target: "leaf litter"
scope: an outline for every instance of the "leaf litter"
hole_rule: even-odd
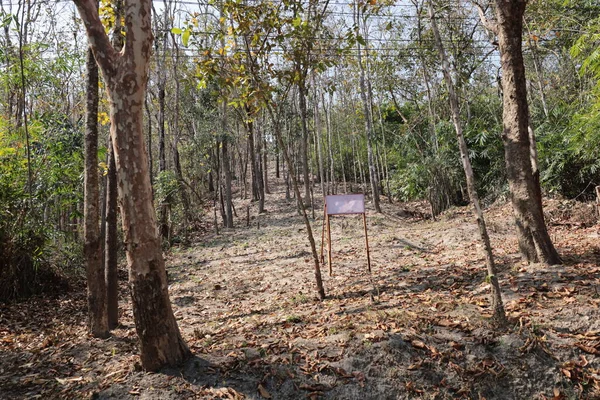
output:
[[[550,233],[565,262],[560,266],[526,265],[519,260],[509,204],[494,204],[487,212],[510,327],[498,332],[490,325],[483,256],[475,237],[477,227],[466,208],[452,208],[435,221],[424,220],[423,204],[384,205],[384,214],[377,215],[367,206],[373,277],[367,274],[361,218],[350,216],[332,218],[333,277],[321,266],[328,299],[317,301],[311,256],[301,219],[294,211],[294,203],[285,200],[280,186],[267,198],[267,213],[256,216],[248,228],[243,220],[235,230],[222,230],[221,235],[205,234],[189,247],[172,248],[167,257],[171,299],[180,328],[194,355],[182,366],[148,374],[140,368],[137,342],[125,282],[121,289],[121,326],[106,340],[94,339],[86,333],[85,287],[54,298],[35,298],[16,304],[0,305],[0,398],[187,399],[395,399],[399,398],[436,399],[600,398],[600,317],[598,224],[584,222],[576,212],[566,212],[568,203],[546,200]],[[322,222],[320,213],[316,212],[314,235],[320,238]],[[237,209],[255,205],[239,199]]]

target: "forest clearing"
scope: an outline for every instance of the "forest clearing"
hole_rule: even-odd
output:
[[[14,0],[0,3],[0,231],[0,399],[82,399],[600,399],[599,261],[600,257],[600,2],[591,0]]]
[[[181,367],[154,373],[141,372],[129,300],[123,279],[121,283],[121,324],[108,339],[93,339],[85,332],[86,304],[82,287],[53,299],[39,298],[1,308],[0,398],[189,399],[296,399],[300,398],[363,399],[447,399],[544,399],[596,398],[600,396],[599,247],[599,225],[592,222],[593,205],[549,199],[545,204],[552,237],[564,260],[564,265],[550,266],[521,263],[508,204],[492,205],[487,212],[492,242],[497,255],[509,327],[497,332],[489,323],[488,291],[483,256],[475,238],[477,227],[466,207],[448,209],[437,221],[424,220],[417,204],[384,204],[382,215],[367,209],[374,283],[378,290],[374,303],[370,298],[373,286],[367,276],[362,220],[355,215],[332,218],[333,277],[323,273],[327,299],[318,301],[303,223],[292,203],[285,200],[281,181],[268,197],[268,211],[252,220],[248,228],[243,218],[234,230],[203,234],[189,246],[175,247],[166,256],[170,295],[178,325],[194,356]],[[322,211],[317,211],[313,230],[320,233]],[[239,200],[237,210],[256,205]]]

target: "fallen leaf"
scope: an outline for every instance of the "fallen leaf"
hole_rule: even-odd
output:
[[[73,382],[83,381],[83,377],[75,377],[71,378],[63,378],[65,379],[58,378],[54,378],[61,384],[63,385]]]
[[[268,399],[271,399],[272,397],[270,393],[266,390],[262,384],[259,384],[258,387],[259,395],[260,393],[261,397]]]
[[[411,345],[416,348],[421,349],[427,349],[427,347],[425,343],[419,340],[413,340],[412,342],[411,340]]]

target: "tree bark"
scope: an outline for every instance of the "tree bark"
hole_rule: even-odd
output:
[[[263,170],[262,157],[262,133],[261,131],[263,127],[261,124],[254,124],[255,135],[256,155],[256,159],[255,159],[257,175],[258,205],[258,213],[260,214],[264,213],[265,199],[265,187]]]
[[[93,0],[74,0],[85,26],[90,45],[102,72],[106,85],[110,108],[111,132],[117,170],[117,184],[122,213],[123,232],[125,240],[134,319],[140,341],[142,366],[148,370],[155,371],[166,365],[174,365],[183,361],[190,353],[180,334],[169,299],[166,271],[156,224],[143,130],[143,105],[148,76],[148,68],[152,41],[151,22],[151,0],[127,0],[124,7],[127,38],[123,51],[117,53],[110,43],[100,19]]]
[[[305,79],[302,79],[298,85],[299,104],[300,112],[302,134],[301,147],[302,174],[304,183],[305,199],[306,203],[303,205],[306,206],[310,203],[310,182],[309,175],[308,152],[308,142],[309,138],[308,129],[308,116],[306,100],[306,94]]]
[[[247,135],[248,157],[250,162],[251,172],[251,178],[252,200],[257,202],[259,199],[258,184],[257,182],[258,178],[258,174],[256,161],[256,157],[254,131],[254,123],[250,120],[246,126],[247,130]],[[250,109],[246,108],[246,112],[248,116],[248,119],[250,119],[249,110]]]
[[[251,119],[247,124],[248,143],[249,155],[251,165],[252,179],[252,184],[253,200],[259,201],[259,208],[258,212],[259,214],[264,212],[264,194],[262,176],[260,169],[260,151],[257,155],[256,140],[260,141],[260,137],[256,138],[255,135],[255,124]],[[248,118],[251,118],[248,108],[247,111]]]
[[[325,92],[321,91],[321,100],[323,105],[323,109],[325,117],[328,153],[329,165],[329,181],[330,187],[326,192],[332,194],[337,194],[337,185],[335,173],[335,164],[333,154],[333,146],[331,116],[331,112],[328,108],[325,99],[324,93]],[[343,161],[342,164],[343,167]]]
[[[388,200],[391,205],[393,202],[393,197],[391,191],[390,184],[389,165],[387,155],[386,136],[385,131],[385,127],[381,110],[380,106],[378,112],[381,130],[382,138],[382,142],[383,152],[382,161],[386,185]]]
[[[118,243],[117,220],[118,195],[117,190],[117,175],[112,140],[109,144],[109,150],[106,197],[105,207],[106,211],[105,229],[106,233],[105,240],[105,264],[104,266],[107,296],[108,318],[108,323],[109,329],[115,329],[118,325]]]
[[[490,304],[493,315],[493,321],[502,327],[507,323],[506,318],[492,250],[483,213],[481,209],[478,195],[476,191],[476,186],[474,174],[470,160],[467,145],[463,133],[463,128],[460,119],[460,115],[458,97],[455,90],[455,86],[451,76],[449,64],[438,29],[431,0],[428,0],[429,10],[429,16],[432,24],[432,28],[436,45],[442,65],[442,70],[448,93],[453,125],[456,133],[462,162],[467,184],[467,190],[471,201],[473,205],[473,211],[479,227],[480,240],[483,246],[488,275],[488,279],[491,285]]]
[[[231,168],[229,156],[229,137],[227,133],[227,106],[226,101],[223,101],[222,110],[222,146],[221,150],[222,154],[222,168],[224,177],[225,217],[225,227],[230,228],[234,228],[233,221],[232,182]]]
[[[560,258],[548,234],[544,219],[539,181],[535,179],[532,162],[531,141],[528,129],[529,119],[525,71],[522,52],[523,17],[527,3],[521,0],[497,0],[495,4],[496,19],[502,70],[503,104],[503,131],[502,136],[505,152],[507,174],[516,224],[520,252],[525,260],[532,262],[540,262],[552,265],[560,263]]]
[[[158,91],[158,101],[159,105],[158,120],[158,131],[159,135],[158,139],[159,155],[159,174],[166,171],[165,130],[165,92],[164,83],[160,84],[163,78],[159,78]],[[163,239],[168,241],[170,230],[168,218],[168,199],[162,199],[162,204],[160,204],[160,214],[159,218],[160,222],[160,232]]]
[[[325,176],[323,156],[321,136],[322,132],[321,120],[319,106],[319,97],[317,90],[317,84],[316,79],[313,75],[313,84],[315,87],[313,91],[314,113],[314,125],[315,129],[314,133],[315,147],[316,158],[318,166],[319,177],[322,197],[328,194],[326,188],[326,180]]]
[[[359,78],[360,90],[360,94],[363,105],[367,146],[367,151],[372,198],[375,209],[377,213],[381,213],[379,190],[379,181],[375,164],[376,161],[373,149],[373,135],[374,137],[373,121],[367,89],[367,79],[362,59],[362,52],[360,43],[357,43],[357,49],[358,61],[360,73]],[[357,32],[360,32],[359,26],[360,16],[360,12],[357,4],[355,20],[357,27]]]
[[[228,119],[227,98],[224,90],[223,92],[221,112],[222,158],[222,169],[224,177],[225,217],[225,228],[234,228],[233,217],[232,184],[232,170],[230,161],[229,150]],[[226,24],[225,12],[222,0],[219,5],[220,11],[220,26],[222,34],[221,41],[222,48],[225,48],[226,42],[225,40]]]
[[[159,175],[167,170],[166,143],[166,103],[166,70],[165,62],[167,43],[167,36],[166,32],[162,32],[159,37],[162,36],[162,49],[158,45],[159,41],[154,42],[157,54],[158,74],[157,80],[158,98],[158,159],[158,171]],[[170,198],[162,198],[159,207],[159,223],[161,236],[164,241],[170,242],[169,206]],[[163,10],[164,16],[163,29],[170,25],[167,10]],[[158,52],[160,48],[162,54]]]
[[[262,136],[263,144],[263,148],[262,167],[264,179],[263,178],[264,186],[264,190],[265,194],[270,194],[268,175],[268,143],[266,137],[266,131]]]
[[[152,126],[151,115],[150,109],[148,103],[148,97],[146,93],[145,103],[145,107],[147,119],[147,125],[148,129],[147,140],[148,164],[149,174],[150,172],[151,185],[154,185],[153,169],[154,169],[153,165],[152,132]]]
[[[99,191],[98,154],[98,106],[99,102],[98,87],[98,68],[92,51],[88,49],[87,60],[87,88],[85,148],[84,201],[84,255],[86,267],[87,283],[88,317],[88,327],[91,334],[96,337],[104,338],[109,336],[104,273],[102,262],[102,250],[99,223]]]
[[[421,69],[427,95],[427,101],[429,117],[428,125],[433,144],[434,152],[438,153],[438,145],[436,129],[437,117],[433,104],[433,91],[431,87],[431,82],[429,74],[428,74],[426,61],[424,57],[423,50],[426,47],[423,45],[422,32],[421,16],[423,8],[423,4],[419,5],[419,2],[415,0],[411,0],[416,9],[417,21],[417,33],[419,48],[417,52],[419,61],[421,65]],[[400,108],[396,109],[400,112]]]
[[[114,150],[112,142],[109,137],[108,150],[108,164],[106,187],[106,197],[104,206],[105,212],[105,260],[104,267],[107,297],[108,319],[108,323],[109,329],[114,329],[118,327],[118,232],[117,224],[118,206],[117,174],[116,169]],[[124,15],[123,4],[123,0],[115,0],[113,4],[115,15],[115,23],[111,37],[112,44],[116,51],[120,51],[124,43],[124,36],[121,22]],[[150,160],[149,167],[150,175],[152,170]],[[147,106],[147,95],[145,98],[145,106]]]
[[[173,158],[173,165],[178,183],[178,187],[181,199],[185,219],[188,224],[191,223],[194,218],[191,212],[190,200],[186,189],[185,180],[183,174],[178,146],[180,135],[179,117],[180,113],[179,107],[180,97],[180,82],[178,68],[180,57],[180,52],[176,41],[173,34],[171,32],[175,53],[175,57],[173,65],[173,75],[175,82],[175,97],[174,101],[175,105],[174,114],[173,129],[174,135],[172,144]],[[187,236],[187,229],[185,233]]]

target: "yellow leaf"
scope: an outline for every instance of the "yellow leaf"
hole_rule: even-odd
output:
[[[110,122],[110,118],[107,112],[101,112],[99,113],[98,114],[98,121],[102,126],[106,125]]]

